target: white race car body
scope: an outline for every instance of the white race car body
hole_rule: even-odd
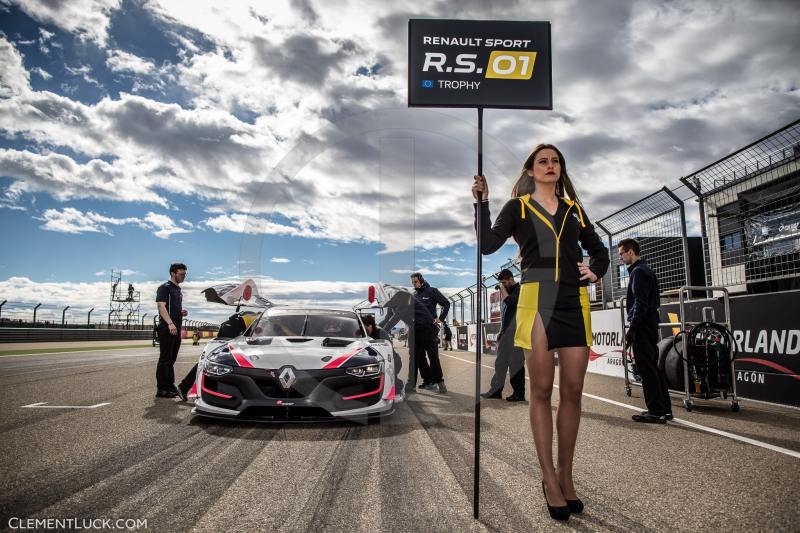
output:
[[[403,398],[402,390],[395,390],[395,355],[390,341],[365,338],[363,324],[355,312],[347,310],[314,309],[299,307],[270,307],[242,335],[231,339],[214,339],[205,347],[197,370],[194,414],[215,417],[265,421],[293,421],[380,416],[393,412],[395,403]]]

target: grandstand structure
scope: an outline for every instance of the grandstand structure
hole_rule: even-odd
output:
[[[707,285],[726,286],[731,293],[764,293],[800,288],[800,119],[685,177],[680,180],[699,198]]]

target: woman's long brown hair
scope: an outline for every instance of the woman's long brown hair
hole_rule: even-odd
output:
[[[532,171],[533,165],[536,157],[539,152],[544,149],[551,149],[555,151],[559,157],[561,168],[561,173],[558,181],[556,185],[556,194],[559,196],[566,196],[573,201],[578,202],[577,194],[567,172],[565,159],[563,155],[557,147],[551,144],[539,144],[533,150],[525,161],[519,178],[513,187],[511,193],[512,198],[534,193],[535,185],[533,177],[528,174],[528,170]]]

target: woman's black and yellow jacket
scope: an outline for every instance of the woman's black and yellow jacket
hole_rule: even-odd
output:
[[[487,200],[482,206],[482,219],[481,252],[485,255],[495,252],[512,236],[519,246],[521,253],[522,283],[549,281],[578,286],[588,286],[588,280],[580,281],[578,266],[584,256],[581,247],[587,251],[590,258],[589,267],[600,279],[606,272],[610,263],[608,250],[589,221],[580,204],[565,198],[560,199],[556,214],[552,216],[528,194],[521,197],[513,198],[506,203],[492,226]]]

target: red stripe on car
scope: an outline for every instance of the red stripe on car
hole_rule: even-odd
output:
[[[343,397],[342,400],[351,400],[371,396],[380,393],[383,389],[384,381],[384,377],[381,373],[379,386],[376,390],[369,392],[365,393],[351,396]]]
[[[228,347],[232,356],[233,356],[236,362],[242,367],[249,368],[253,368],[253,366],[245,357],[242,353],[236,351],[232,344],[229,344]]]

